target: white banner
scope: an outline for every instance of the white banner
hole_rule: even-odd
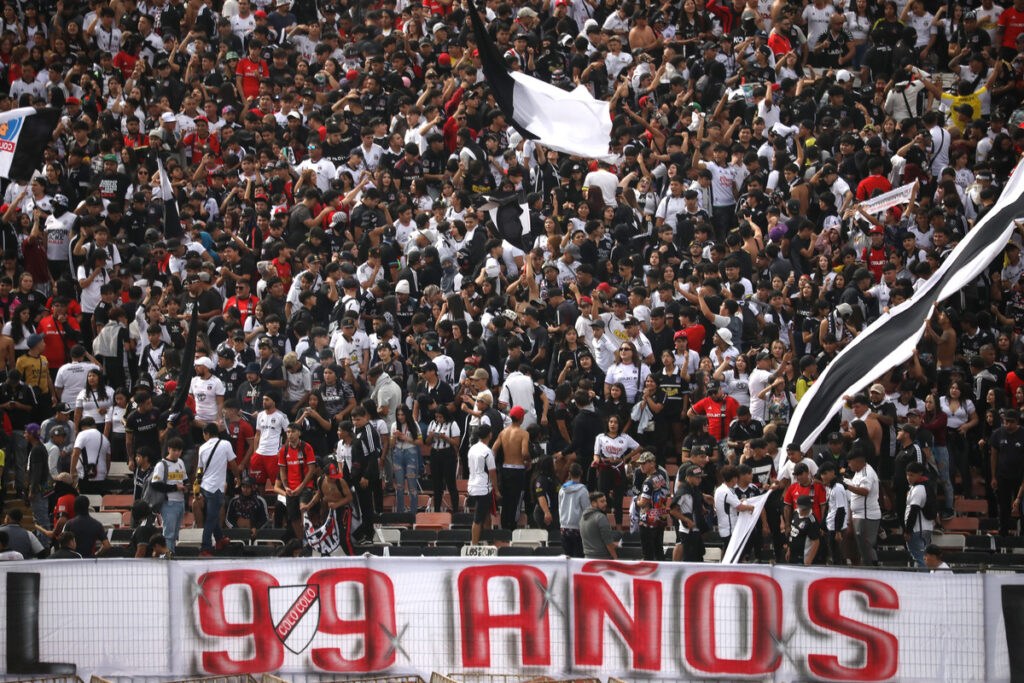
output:
[[[107,676],[182,678],[277,672],[281,675],[389,675],[474,672],[499,674],[616,676],[627,679],[806,681],[1006,682],[1021,669],[1024,648],[1012,645],[1024,635],[1024,576],[870,571],[858,569],[565,560],[556,558],[460,559],[369,558],[245,561],[41,561],[4,563],[0,581],[2,608],[0,670],[15,678],[52,672]]]
[[[33,107],[23,107],[0,113],[0,177],[9,177],[12,162],[14,158],[14,153],[26,119],[37,114],[37,110]],[[39,154],[39,165],[42,166],[42,150]]]
[[[740,511],[728,545],[721,560],[721,564],[737,564],[752,532],[760,522],[762,511],[770,494],[766,493],[742,501],[755,508],[751,511]]]
[[[859,207],[865,212],[872,215],[880,213],[893,206],[909,202],[913,187],[913,183],[905,185],[859,203]]]

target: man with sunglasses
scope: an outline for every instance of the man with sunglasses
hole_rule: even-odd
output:
[[[313,182],[321,192],[325,192],[331,188],[331,182],[337,174],[335,166],[331,161],[323,157],[323,151],[320,141],[312,140],[306,145],[308,157],[295,168],[298,174],[308,176],[306,182]]]

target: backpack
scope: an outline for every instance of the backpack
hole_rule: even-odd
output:
[[[741,342],[744,350],[751,348],[757,343],[758,335],[758,324],[757,315],[753,309],[751,303],[747,300],[743,300],[739,302],[739,312],[741,316],[742,322]]]
[[[160,512],[164,503],[167,501],[167,494],[154,488],[153,485],[157,469],[162,465],[164,466],[162,480],[160,483],[167,483],[168,470],[165,459],[161,459],[147,478],[142,494],[142,500],[149,504],[152,513],[156,514]]]
[[[926,497],[926,501],[922,511],[924,518],[930,521],[934,521],[937,516],[938,508],[936,487],[934,482],[927,478],[921,478],[920,483],[925,487]]]

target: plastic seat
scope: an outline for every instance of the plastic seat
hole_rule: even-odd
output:
[[[436,530],[449,529],[451,524],[451,514],[442,512],[434,512],[430,513],[418,513],[415,518],[415,529],[431,529]]]
[[[134,503],[134,497],[131,495],[110,494],[102,496],[101,511],[118,510],[130,510]]]

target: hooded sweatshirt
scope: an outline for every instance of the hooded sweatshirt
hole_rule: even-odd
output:
[[[606,513],[596,508],[590,507],[583,513],[580,524],[580,529],[584,552],[584,556],[589,559],[612,559],[606,546],[613,542],[610,525],[608,521]]]
[[[590,506],[589,492],[584,484],[570,480],[563,484],[559,490],[558,499],[558,506],[560,527],[564,529],[579,529],[581,517]]]
[[[401,402],[401,389],[392,379],[387,373],[383,373],[378,379],[371,391],[371,396],[379,407],[387,406],[388,410],[386,414],[383,418],[388,425],[389,429],[393,431],[396,419],[395,414]]]

